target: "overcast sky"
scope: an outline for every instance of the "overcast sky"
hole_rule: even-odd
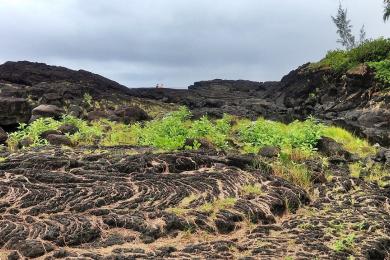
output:
[[[196,81],[218,78],[225,79],[246,79],[259,81],[278,80],[289,71],[306,62],[319,60],[330,49],[337,48],[335,28],[331,21],[330,16],[336,13],[339,0],[0,0],[0,64],[6,61],[28,60],[69,67],[73,69],[86,69],[110,78],[130,87],[149,87],[162,82],[168,87],[184,88]],[[390,21],[386,25],[382,20],[383,0],[342,0],[343,5],[347,7],[356,32],[364,23],[369,37],[390,36]]]

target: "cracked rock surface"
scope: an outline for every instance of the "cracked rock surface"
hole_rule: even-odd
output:
[[[294,259],[347,259],[350,254],[359,259],[385,259],[389,257],[390,239],[390,190],[349,176],[347,167],[339,162],[329,165],[335,177],[325,182],[316,184],[313,195],[277,176],[267,164],[266,158],[256,158],[264,163],[253,169],[251,156],[218,154],[214,152],[185,152],[157,154],[142,148],[114,147],[92,152],[90,148],[73,149],[48,146],[9,155],[0,165],[0,259],[40,258],[45,259],[193,259],[284,259],[290,257]],[[354,242],[347,251],[336,250],[337,245],[345,243],[352,234]],[[257,185],[261,191],[255,194],[245,192],[246,185]]]

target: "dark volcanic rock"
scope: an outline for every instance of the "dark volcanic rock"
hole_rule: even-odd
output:
[[[336,141],[328,137],[321,137],[321,138],[318,142],[316,147],[320,153],[322,153],[329,157],[336,156],[343,156],[347,153],[341,144],[336,142]]]
[[[95,87],[95,91],[104,92],[117,91],[122,92],[126,92],[127,88],[113,81],[96,74],[82,70],[77,71],[57,66],[50,66],[43,63],[37,63],[25,61],[19,62],[7,62],[0,66],[0,79],[13,83],[31,86],[44,82],[46,83],[63,82],[67,82],[77,84],[93,85]]]
[[[359,259],[388,258],[389,214],[389,193],[375,185],[358,179],[350,179],[343,164],[331,164],[330,168],[335,175],[331,181],[315,184],[318,194],[310,201],[307,193],[293,184],[274,175],[266,169],[249,169],[254,157],[232,155],[228,157],[211,152],[191,152],[129,155],[136,151],[118,147],[109,148],[101,153],[91,155],[84,149],[63,149],[59,147],[33,148],[25,153],[10,155],[5,162],[0,163],[0,233],[2,237],[0,248],[12,259],[20,255],[31,258],[40,257],[49,259],[53,257],[105,259],[153,259],[160,258],[183,259],[199,258],[206,259],[234,259],[242,255],[256,259],[282,259],[287,255],[299,259],[343,259],[350,254]],[[350,234],[355,234],[354,251],[338,252],[333,249],[335,243]],[[241,189],[255,182],[261,189],[261,193],[249,195]],[[233,203],[226,204],[222,201],[227,198],[235,198]],[[212,207],[206,211],[202,208],[209,203]],[[314,162],[310,169],[317,170]]]
[[[8,136],[6,132],[0,127],[0,144],[5,144],[8,138]]]
[[[280,151],[281,150],[277,147],[271,146],[265,146],[260,149],[259,154],[260,155],[264,157],[270,157],[268,158],[277,157],[279,155]]]
[[[31,116],[31,108],[27,100],[23,98],[7,97],[0,97],[0,126],[13,126],[19,123],[27,123]]]
[[[61,125],[58,129],[58,131],[59,131],[64,134],[68,134],[72,135],[79,131],[79,130],[76,126],[69,124],[63,124],[65,125]]]
[[[68,111],[77,116],[85,116],[83,105],[83,98],[85,94],[90,94],[93,99],[107,99],[117,104],[117,100],[125,101],[134,98],[153,99],[159,102],[174,103],[188,106],[192,111],[195,118],[206,114],[212,117],[222,117],[224,113],[255,119],[260,116],[270,119],[288,122],[297,119],[304,119],[308,116],[312,115],[326,122],[331,122],[383,146],[390,146],[390,93],[382,90],[386,87],[375,79],[375,73],[363,65],[349,71],[344,75],[335,74],[332,70],[325,68],[313,70],[307,63],[287,75],[279,82],[255,82],[240,80],[217,80],[197,82],[187,90],[179,89],[150,88],[146,89],[129,89],[115,82],[85,71],[76,71],[39,63],[23,62],[8,62],[0,66],[0,125],[4,126],[29,121],[30,110],[27,98],[35,105],[48,104],[60,107],[70,104]],[[88,109],[86,112],[104,110],[109,115],[94,115],[98,118],[102,117],[117,121],[130,122],[134,120],[148,120],[148,116],[140,110],[131,107],[115,111],[111,108],[105,110],[98,108]]]
[[[32,145],[33,144],[33,140],[31,138],[27,137],[25,138],[24,138],[21,140],[20,141],[18,146],[21,148],[24,147],[28,147]]]
[[[47,130],[43,132],[40,135],[41,138],[46,139],[48,135],[54,134],[55,135],[62,135],[62,132],[58,130]]]
[[[61,146],[59,145],[71,146],[73,145],[71,140],[67,136],[63,135],[53,134],[48,134],[45,139],[52,145],[54,145]]]
[[[129,124],[133,122],[148,120],[149,118],[148,114],[142,109],[138,107],[133,107],[126,107],[120,108],[114,111],[115,115],[120,119],[118,120],[126,124]]]
[[[108,119],[114,121],[118,121],[119,119],[119,117],[115,115],[116,114],[112,111],[108,110],[105,111],[101,110],[96,110],[89,112],[87,115],[87,120],[90,121],[96,121],[102,119]]]
[[[28,257],[35,258],[43,255],[47,252],[51,252],[50,247],[44,245],[41,241],[33,240],[28,240],[20,242],[16,245],[16,248],[23,256]]]
[[[31,121],[33,121],[39,118],[44,117],[50,117],[58,119],[61,115],[65,113],[66,112],[62,109],[54,105],[40,105],[32,110],[32,116]]]

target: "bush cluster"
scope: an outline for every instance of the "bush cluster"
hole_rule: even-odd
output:
[[[261,119],[254,122],[245,123],[241,125],[238,131],[239,140],[245,144],[249,149],[253,148],[257,149],[266,146],[275,146],[281,148],[290,148],[307,149],[312,150],[315,146],[321,137],[323,125],[316,122],[314,119],[310,118],[302,122],[296,121],[287,125],[282,123]]]
[[[385,60],[377,62],[372,62],[368,63],[368,66],[374,69],[376,73],[376,79],[386,84],[387,88],[388,87],[390,86],[390,59]]]
[[[348,70],[355,67],[360,64],[365,63],[376,70],[378,79],[382,80],[386,83],[389,83],[388,79],[388,75],[390,74],[389,66],[390,58],[390,39],[380,38],[379,39],[366,41],[357,47],[352,49],[348,51],[344,50],[337,50],[329,51],[324,59],[317,63],[312,64],[312,68],[324,67],[329,67],[338,73],[344,73]]]
[[[67,134],[74,145],[92,145],[109,146],[124,145],[147,146],[167,151],[186,149],[196,149],[200,148],[202,141],[206,141],[217,149],[221,150],[236,149],[245,153],[257,153],[263,146],[275,146],[281,149],[280,157],[285,156],[297,159],[305,158],[314,152],[317,142],[323,135],[331,137],[343,144],[347,150],[365,155],[375,152],[373,148],[366,142],[355,137],[345,130],[335,127],[328,127],[318,123],[315,119],[311,118],[304,121],[297,121],[287,124],[266,120],[261,118],[255,121],[234,118],[226,114],[222,119],[212,120],[205,116],[195,120],[191,120],[191,113],[187,108],[183,107],[179,110],[168,114],[164,117],[144,123],[136,123],[131,125],[105,120],[90,122],[67,115],[58,120],[50,118],[41,118],[28,125],[21,123],[19,130],[9,135],[8,145],[13,149],[17,149],[23,139],[28,138],[34,147],[48,144],[41,134],[48,130],[56,130],[62,125],[74,125],[78,130],[75,134]],[[190,138],[193,142],[187,142]]]

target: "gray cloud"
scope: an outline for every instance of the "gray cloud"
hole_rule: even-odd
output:
[[[263,80],[276,80],[293,68],[308,61],[318,60],[330,49],[337,48],[335,29],[330,20],[330,16],[336,11],[339,0],[196,0],[6,0],[0,0],[0,31],[2,32],[0,62],[8,60],[32,60],[70,67],[76,69],[82,68],[104,75],[130,87],[152,86],[159,82],[172,87],[186,87],[194,81],[214,78]],[[370,37],[389,36],[389,25],[381,22],[382,0],[343,0],[344,5],[349,8],[350,16],[357,30],[364,23]]]

